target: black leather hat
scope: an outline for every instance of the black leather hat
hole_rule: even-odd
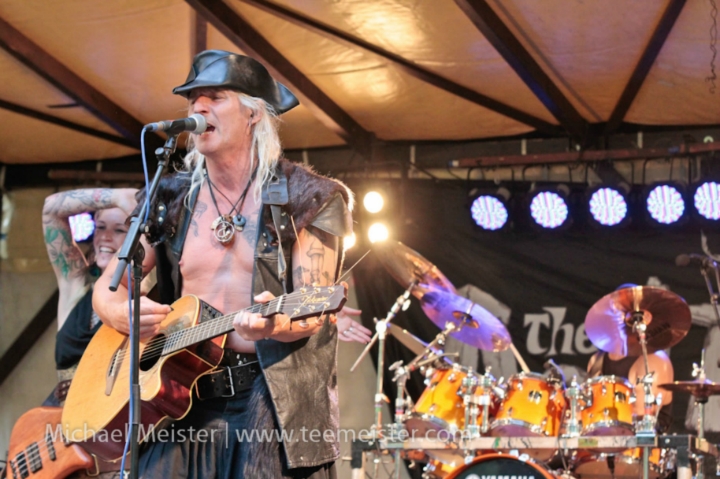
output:
[[[298,105],[299,101],[290,90],[280,83],[275,81],[264,66],[253,58],[221,50],[206,50],[196,55],[193,61],[191,70],[184,84],[174,88],[172,93],[181,95],[187,98],[192,90],[196,88],[224,88],[238,91],[253,97],[261,98],[274,108],[278,115],[288,111]]]

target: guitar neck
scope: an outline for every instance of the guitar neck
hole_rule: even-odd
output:
[[[283,303],[287,296],[283,295],[266,303],[260,304],[256,304],[247,308],[203,322],[189,328],[173,332],[166,337],[161,355],[167,355],[193,345],[216,337],[234,330],[233,323],[235,316],[241,312],[258,313],[264,317],[269,317],[282,311]]]

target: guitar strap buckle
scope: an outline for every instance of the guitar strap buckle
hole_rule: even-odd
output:
[[[225,395],[220,396],[224,398],[234,397],[235,395],[235,390],[233,374],[230,366],[226,366],[225,369],[227,373],[227,380],[229,384],[230,389],[230,393]]]

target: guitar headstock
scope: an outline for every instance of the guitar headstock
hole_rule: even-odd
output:
[[[316,286],[303,287],[285,296],[279,312],[283,312],[292,320],[299,320],[310,317],[326,314],[331,314],[341,310],[347,299],[347,290],[345,286],[341,284],[326,287]]]

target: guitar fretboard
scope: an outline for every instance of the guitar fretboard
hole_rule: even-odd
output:
[[[252,313],[258,313],[262,316],[268,316],[272,314],[276,314],[282,311],[283,301],[287,296],[282,296],[263,304],[257,304],[239,311],[212,319],[182,330],[171,333],[166,338],[161,355],[166,355],[180,350],[192,345],[221,335],[229,332],[233,330],[233,321],[238,312],[245,311]]]

